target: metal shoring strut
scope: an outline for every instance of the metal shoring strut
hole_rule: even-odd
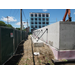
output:
[[[43,36],[46,31],[48,32],[48,28],[46,28],[46,29],[40,37],[38,37],[37,43],[39,39]]]

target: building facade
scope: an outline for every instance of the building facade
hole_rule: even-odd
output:
[[[50,14],[48,13],[30,13],[30,32],[31,32],[36,29],[42,28],[43,27],[49,25],[49,20]]]

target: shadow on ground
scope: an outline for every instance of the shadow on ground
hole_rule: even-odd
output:
[[[57,63],[52,62],[56,65],[75,65],[75,60],[71,60],[73,61],[61,62],[55,62]]]
[[[18,65],[18,63],[24,54],[23,44],[24,42],[23,40],[19,45],[15,54],[11,59],[4,64],[5,65]],[[27,37],[25,41],[29,38]]]

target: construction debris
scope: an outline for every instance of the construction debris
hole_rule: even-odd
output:
[[[40,52],[34,52],[34,56],[35,54],[36,56],[41,54],[38,53]]]

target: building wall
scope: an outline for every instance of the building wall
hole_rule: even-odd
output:
[[[43,27],[49,25],[49,17],[50,16],[49,13],[30,13],[30,33],[32,29],[33,29],[32,26],[34,27],[34,29],[38,29]],[[31,17],[31,14],[33,14],[33,17]],[[46,17],[47,14],[49,15],[48,17]],[[39,17],[39,14],[41,15],[41,17]],[[43,14],[45,15],[45,17],[43,17]],[[37,17],[34,15],[37,14]],[[43,18],[46,20],[43,20]],[[45,24],[42,23],[45,22]],[[32,21],[31,19],[33,19]],[[39,19],[41,19],[40,21]],[[46,19],[48,19],[48,21]],[[48,24],[46,24],[47,22]],[[38,27],[36,28],[36,26]],[[40,25],[41,27],[39,27]],[[38,19],[36,20],[36,19]],[[35,23],[35,22],[37,22]],[[34,23],[32,24],[32,23]],[[36,23],[38,23],[36,24]],[[41,23],[41,24],[40,23]]]

